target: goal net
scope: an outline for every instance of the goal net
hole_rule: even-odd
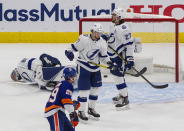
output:
[[[135,68],[139,70],[144,67],[148,68],[147,72],[144,75],[154,82],[179,82],[182,78],[182,71],[180,63],[179,54],[179,42],[178,44],[179,28],[178,21],[172,17],[156,15],[144,14],[131,13],[127,13],[125,20],[130,26],[133,33],[132,32],[133,37],[140,38],[142,43],[142,52],[140,53],[135,53]],[[80,19],[79,24],[79,34],[85,33],[89,33],[91,27],[92,27],[93,23],[101,23],[105,32],[109,33],[109,27],[112,26],[111,20],[111,16],[109,15],[102,15],[98,16],[88,17]],[[106,76],[110,76],[107,70],[103,71],[103,72]],[[126,78],[131,81],[132,77],[128,78],[130,77]]]

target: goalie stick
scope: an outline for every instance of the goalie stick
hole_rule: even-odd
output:
[[[125,74],[132,75],[130,76],[138,77],[145,73],[147,70],[147,69],[145,66],[142,70],[137,72],[137,74],[133,74],[125,72]],[[109,67],[105,65],[99,64],[89,61],[84,61],[90,64],[92,64],[103,68],[110,69]],[[85,60],[78,59],[78,60],[83,61]]]
[[[144,74],[139,75],[149,84],[154,88],[157,89],[161,89],[169,87],[168,86],[168,84],[160,85],[156,85],[152,83],[144,76],[142,75]],[[117,54],[119,53],[115,51],[117,50],[115,50],[110,46],[108,45],[109,48],[117,55],[124,61],[126,62],[124,63],[127,63],[126,59],[122,56],[119,54]],[[138,73],[139,71],[134,67],[132,67],[133,70]],[[143,69],[144,69],[144,68],[143,67]]]

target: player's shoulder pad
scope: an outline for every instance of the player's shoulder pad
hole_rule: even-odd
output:
[[[89,38],[89,35],[87,34],[83,34],[79,36],[77,43],[79,42],[82,43],[86,43],[85,40],[86,42]]]

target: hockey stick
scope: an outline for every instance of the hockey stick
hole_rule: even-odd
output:
[[[28,85],[37,85],[37,83],[36,82],[32,82],[31,84],[31,82],[27,82],[15,81],[8,81],[5,83],[11,84],[15,84]]]
[[[154,88],[158,89],[162,89],[168,87],[168,84],[160,85],[156,85],[152,83],[146,78],[144,78],[146,77],[142,75],[144,74],[140,74],[141,77],[149,84]],[[124,63],[127,63],[126,59],[122,56],[119,54],[117,54],[119,53],[115,51],[117,50],[115,50],[110,46],[108,45],[109,48],[118,56],[124,61],[126,62]],[[131,68],[136,72],[139,73],[139,71],[134,67]],[[143,67],[143,69],[144,69],[144,68]]]
[[[110,67],[109,67],[105,65],[95,63],[90,61],[86,61],[79,59],[77,60],[80,60],[84,62],[86,62],[93,65],[101,67],[106,69],[110,69],[111,71]],[[142,75],[140,74],[144,74],[147,70],[146,66],[145,68],[144,68],[139,72],[136,73],[138,74],[133,74],[125,72],[125,74],[132,75],[130,76],[138,77]]]
[[[140,74],[144,74],[147,70],[146,66],[145,68],[144,68],[139,72],[136,73],[138,74],[133,74],[125,72],[125,74],[132,75],[130,76],[138,77],[142,75]],[[110,69],[108,66],[103,65],[92,62],[87,62],[89,63],[103,68]]]

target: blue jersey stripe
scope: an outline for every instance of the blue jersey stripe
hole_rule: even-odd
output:
[[[128,45],[132,45],[133,43],[134,42],[129,42],[125,44],[121,44],[116,50],[116,52],[117,52],[124,47]]]
[[[71,44],[72,49],[77,52],[78,51],[76,47],[75,48],[74,44]]]
[[[29,60],[28,63],[28,69],[31,70],[32,61],[36,59],[34,58],[33,58]]]

